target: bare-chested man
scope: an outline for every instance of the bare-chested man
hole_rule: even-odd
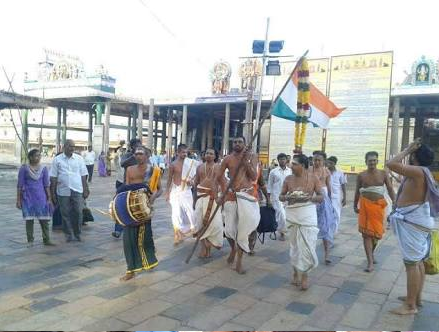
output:
[[[194,186],[195,188],[195,196],[194,200],[195,210],[195,222],[199,230],[201,228],[209,221],[213,212],[216,208],[216,203],[218,190],[217,186],[218,184],[215,177],[219,170],[220,165],[216,163],[218,159],[218,152],[211,148],[208,148],[205,152],[204,156],[205,162],[197,167]],[[212,221],[200,239],[201,243],[199,258],[210,258],[211,248],[212,247],[219,249],[223,246],[223,223],[220,211],[218,211],[214,216]],[[220,185],[224,186],[224,180]]]
[[[256,156],[246,149],[244,137],[237,137],[233,139],[233,152],[224,158],[216,178],[218,184],[222,181],[226,169],[228,169],[232,185],[230,191],[221,193],[220,203],[224,202],[225,234],[231,247],[231,251],[227,262],[232,266],[237,253],[236,270],[239,274],[245,273],[242,264],[242,258],[243,252],[250,253],[249,236],[257,227],[260,220],[260,213],[258,201],[254,196],[254,189],[253,185],[256,180],[258,175],[257,170],[258,161]],[[238,173],[238,169],[241,162],[243,163]]]
[[[137,225],[130,225],[125,228],[123,234],[123,245],[127,266],[126,274],[121,279],[121,281],[126,281],[131,279],[135,276],[135,272],[151,269],[158,265],[158,261],[155,254],[155,248],[152,234],[151,221]],[[134,153],[137,163],[136,165],[128,167],[126,173],[126,182],[117,189],[118,194],[122,192],[139,190],[144,188],[149,196],[149,202],[152,207],[155,200],[162,192],[160,184],[161,171],[159,167],[154,167],[149,160],[151,154],[150,150],[142,146],[135,147]]]
[[[170,165],[166,191],[165,195],[165,199],[170,202],[172,210],[172,220],[174,231],[174,245],[178,245],[183,241],[184,237],[196,228],[194,219],[193,198],[191,189],[195,175],[197,166],[197,162],[195,160],[187,158],[188,149],[186,145],[180,144],[177,150],[177,159]]]
[[[288,235],[290,242],[290,258],[293,269],[293,273],[292,284],[300,286],[302,290],[308,289],[308,272],[318,266],[318,260],[316,252],[317,239],[319,231],[317,217],[317,212],[315,204],[320,204],[323,200],[323,191],[321,182],[313,173],[308,170],[308,158],[304,155],[295,155],[291,161],[291,166],[293,175],[289,175],[285,178],[279,198],[283,202],[287,202],[286,213],[286,221],[288,229]]]
[[[392,313],[401,315],[414,314],[418,312],[418,307],[422,306],[421,298],[425,275],[424,260],[430,255],[430,233],[434,227],[434,217],[439,215],[439,192],[436,188],[436,184],[428,168],[434,162],[434,152],[427,146],[417,139],[404,150],[387,163],[387,167],[398,174],[404,176],[396,201],[396,209],[390,218],[392,227],[397,237],[406,269],[407,281],[407,296],[398,298],[405,302],[402,306],[391,311]],[[401,162],[409,155],[409,165],[405,165]]]
[[[384,185],[386,186],[390,197],[393,203],[395,200],[395,195],[387,173],[383,170],[377,169],[378,159],[378,152],[373,151],[365,153],[365,161],[368,169],[358,175],[354,203],[354,210],[358,215],[359,232],[362,233],[364,246],[367,258],[368,265],[364,272],[372,272],[374,269],[374,258],[373,253],[377,243],[382,237],[384,233],[384,226],[385,210],[387,203],[384,196],[385,190]]]

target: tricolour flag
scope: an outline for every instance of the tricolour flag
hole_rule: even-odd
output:
[[[308,121],[319,127],[326,129],[328,127],[330,119],[339,115],[344,109],[338,107],[316,87],[310,82],[310,114]],[[297,105],[298,83],[297,70],[290,77],[277,99],[271,113],[272,115],[289,120],[294,121],[297,116]]]

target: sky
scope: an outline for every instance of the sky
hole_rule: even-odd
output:
[[[37,63],[43,59],[43,47],[80,57],[89,72],[93,72],[101,63],[116,80],[117,93],[146,98],[167,98],[203,96],[210,94],[209,72],[215,62],[221,59],[228,61],[232,66],[232,87],[238,87],[239,57],[251,56],[252,40],[265,38],[266,20],[270,16],[269,40],[285,40],[281,55],[300,55],[309,48],[309,58],[326,56],[394,50],[393,83],[399,82],[405,77],[404,70],[409,71],[413,62],[423,55],[436,61],[439,57],[439,44],[433,38],[437,29],[433,14],[438,12],[439,2],[430,0],[419,2],[411,1],[369,0],[365,1],[341,0],[308,0],[304,1],[284,0],[103,0],[1,0],[0,4],[1,20],[0,66],[4,67],[9,76],[15,74],[13,85],[15,92],[23,92],[23,80],[25,71],[31,74],[36,71]],[[8,84],[0,67],[0,89],[8,89]]]

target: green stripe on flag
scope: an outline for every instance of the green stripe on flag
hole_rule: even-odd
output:
[[[294,121],[296,118],[296,113],[294,113],[290,107],[280,98],[279,98],[274,106],[271,114],[278,117],[288,120]]]

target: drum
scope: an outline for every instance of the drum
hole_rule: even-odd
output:
[[[110,214],[115,222],[123,226],[136,226],[151,220],[152,216],[152,208],[149,201],[149,196],[146,190],[140,189],[141,190],[128,191],[117,194],[110,204]]]

